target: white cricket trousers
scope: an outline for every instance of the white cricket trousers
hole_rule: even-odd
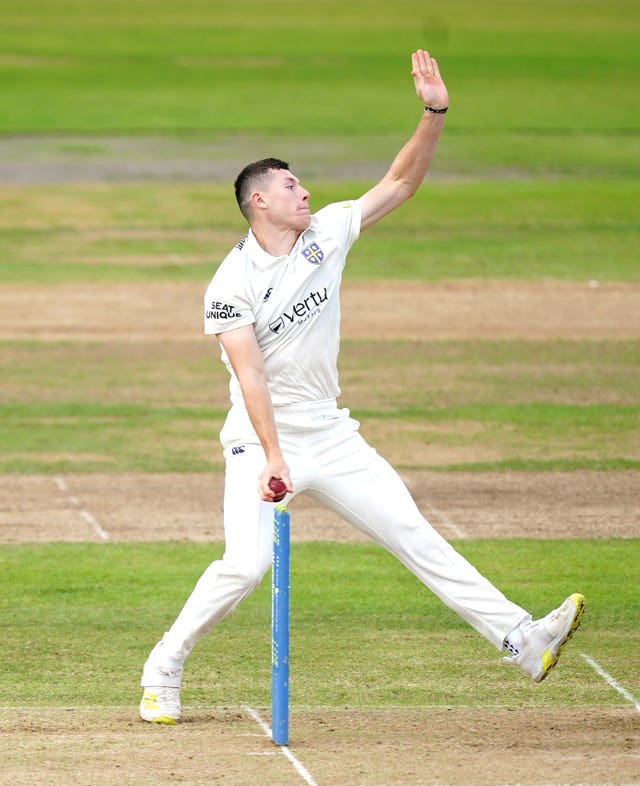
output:
[[[420,512],[399,475],[358,433],[359,426],[346,409],[337,409],[335,399],[297,406],[275,408],[281,448],[290,470],[294,492],[286,502],[301,492],[309,495],[364,532],[393,554],[448,606],[500,650],[506,637],[529,613],[510,601],[437,533]],[[201,638],[238,605],[243,598],[257,588],[272,563],[273,503],[263,503],[257,492],[257,479],[266,459],[245,413],[232,410],[221,433],[226,463],[224,506],[225,551],[222,559],[214,562],[205,570],[170,630],[162,637],[163,655],[182,662]],[[292,534],[295,538],[295,515],[292,516]]]

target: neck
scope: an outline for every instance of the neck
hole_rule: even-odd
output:
[[[258,226],[252,225],[251,228],[254,236],[259,245],[269,254],[275,257],[287,255],[291,252],[301,232],[295,229],[280,230],[270,226]]]

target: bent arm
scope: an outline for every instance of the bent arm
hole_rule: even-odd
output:
[[[362,212],[361,231],[364,231],[413,196],[421,184],[433,158],[444,122],[445,115],[431,112],[425,110],[416,130],[395,158],[389,170],[382,180],[362,197],[360,201]],[[412,57],[413,75],[416,93],[424,105],[436,110],[448,108],[448,95],[446,87],[440,75],[436,60],[423,50],[418,50]]]
[[[267,485],[271,477],[281,478],[286,485],[288,492],[292,491],[289,469],[282,455],[275,422],[273,407],[267,384],[263,358],[256,339],[253,325],[248,325],[216,335],[226,353],[239,382],[249,417],[264,450],[266,458],[266,465],[258,479],[258,489],[263,501],[273,501],[274,495]]]

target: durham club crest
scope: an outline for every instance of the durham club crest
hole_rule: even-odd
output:
[[[316,242],[312,242],[302,250],[302,253],[309,263],[316,265],[319,265],[324,259],[324,254],[322,250]]]

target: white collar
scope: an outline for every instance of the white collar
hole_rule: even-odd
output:
[[[260,268],[264,268],[292,257],[297,253],[300,246],[304,241],[305,235],[311,227],[309,227],[300,234],[289,254],[274,256],[264,250],[257,240],[253,232],[250,227],[247,238],[248,249],[252,261]]]

